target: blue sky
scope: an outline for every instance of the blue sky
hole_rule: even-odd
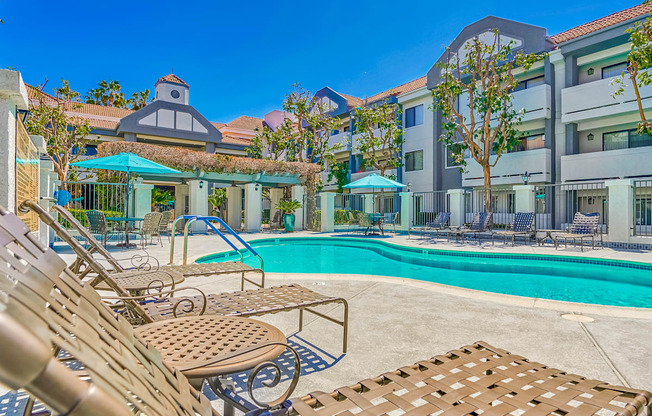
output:
[[[283,1],[116,1],[50,1],[0,0],[0,18],[5,21],[0,27],[0,68],[11,66],[21,71],[25,82],[37,84],[49,79],[48,89],[59,85],[61,77],[70,80],[72,87],[83,94],[103,79],[118,79],[126,92],[153,87],[156,79],[173,71],[190,85],[190,103],[211,121],[227,122],[240,115],[262,116],[267,112],[280,107],[284,96],[296,81],[313,92],[324,86],[359,97],[369,96],[424,75],[448,44],[463,27],[490,14],[544,27],[550,35],[640,3],[636,1],[581,0],[577,1],[557,0],[535,3],[520,0],[482,1],[395,1],[381,0],[313,2]]]

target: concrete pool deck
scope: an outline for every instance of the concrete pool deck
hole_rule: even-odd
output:
[[[430,290],[425,282],[396,278],[379,278],[355,275],[281,274],[268,273],[266,286],[295,282],[322,293],[346,298],[350,306],[349,353],[341,355],[341,327],[308,314],[302,331],[298,334],[298,312],[276,314],[256,318],[278,326],[301,351],[303,373],[294,396],[317,390],[327,391],[410,364],[470,343],[481,340],[544,364],[588,377],[652,391],[652,319],[585,313],[593,322],[563,319],[560,315],[574,310],[562,307],[551,309],[531,307],[528,303],[504,303],[473,291],[466,296],[439,290]],[[554,254],[624,260],[652,263],[652,252],[603,248],[581,252],[579,248],[559,249],[519,244],[514,247],[497,242],[495,246],[488,242],[448,243],[441,239],[434,243],[405,236],[378,238],[391,243],[424,248],[506,253]],[[198,287],[208,293],[239,290],[239,276],[189,278],[181,285]],[[189,241],[189,259],[230,249],[215,235],[193,235]],[[244,240],[268,238],[342,236],[347,233],[329,233],[296,232],[291,234],[279,233],[243,233]],[[168,263],[170,243],[164,238],[164,245],[150,246],[146,250],[163,264]],[[68,250],[57,244],[56,250],[69,262],[75,257]],[[177,236],[177,264],[181,261],[182,239]],[[127,258],[137,251],[116,251],[117,257]],[[323,307],[336,315],[338,307]]]

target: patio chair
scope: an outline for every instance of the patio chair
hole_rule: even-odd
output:
[[[598,223],[599,225],[600,214],[596,212],[592,213],[585,213],[577,212],[574,217],[573,222],[567,229],[566,232],[558,233],[554,234],[555,249],[558,249],[560,239],[564,240],[565,247],[567,247],[567,243],[569,239],[573,239],[573,244],[576,245],[577,240],[580,239],[581,251],[583,251],[583,243],[584,239],[591,239],[593,250],[595,247],[595,239],[599,234],[601,245],[603,245],[602,234],[599,229]]]
[[[452,234],[456,239],[461,236],[461,242],[464,243],[465,235],[470,234],[474,236],[480,237],[480,233],[491,230],[493,226],[493,213],[489,212],[490,213],[476,213],[469,227],[462,227],[448,231],[449,241]]]
[[[28,208],[38,213],[43,222],[52,228],[59,237],[69,245],[78,257],[78,262],[88,266],[79,277],[84,278],[91,269],[97,276],[89,283],[94,287],[102,289],[101,283],[123,298],[131,297],[123,302],[127,307],[126,313],[134,323],[146,323],[170,319],[200,310],[200,314],[211,315],[249,317],[299,310],[299,330],[302,330],[304,312],[308,312],[343,327],[343,352],[347,352],[348,334],[348,302],[343,298],[324,295],[296,284],[292,284],[244,291],[205,295],[200,291],[201,295],[173,298],[174,292],[183,290],[174,288],[163,292],[163,274],[169,274],[166,280],[172,280],[176,277],[173,270],[163,268],[155,272],[137,271],[133,272],[111,273],[98,262],[89,251],[85,250],[50,214],[32,201],[25,201],[18,207],[21,211]],[[313,308],[329,304],[343,305],[343,319],[338,319]],[[153,298],[154,302],[147,302],[147,298]],[[189,312],[183,309],[189,307]]]
[[[553,368],[479,341],[441,355],[351,385],[334,390],[330,393],[318,391],[291,400],[290,416],[399,415],[500,415],[608,415],[629,416],[650,414],[652,393],[627,387],[616,386]]]
[[[150,245],[153,241],[154,235],[156,235],[159,231],[162,217],[162,213],[156,212],[150,212],[145,215],[143,221],[142,228],[131,231],[130,232],[139,236],[142,248],[146,247],[148,239],[150,240]],[[162,244],[159,233],[159,242],[162,247]]]
[[[88,231],[92,234],[100,235],[102,243],[106,248],[108,237],[109,235],[115,234],[122,235],[122,231],[112,228],[108,226],[104,212],[97,210],[89,210],[85,212],[88,223]]]
[[[277,210],[274,215],[271,221],[270,222],[270,230],[273,229],[278,229],[282,228],[282,212],[279,210]]]
[[[446,231],[450,229],[449,224],[451,212],[439,212],[435,218],[433,222],[427,222],[424,227],[410,227],[408,231],[408,239],[412,230],[419,231],[421,232],[421,238],[424,238],[425,233],[431,230],[435,231],[436,238],[438,237],[440,231]]]
[[[506,238],[511,236],[512,246],[514,246],[515,238],[517,236],[523,236],[526,244],[528,238],[536,234],[534,226],[534,222],[535,214],[531,212],[525,213],[520,212],[515,215],[513,224],[509,225],[506,230],[492,232],[492,245],[494,245],[494,236],[501,236],[505,245],[506,241]]]
[[[355,227],[354,231],[358,231],[356,230],[359,229],[359,225],[357,220],[351,211],[349,211],[347,212],[348,216],[348,227],[347,231],[351,231],[351,227]]]
[[[393,232],[396,233],[396,225],[399,221],[399,212],[395,212],[397,213],[388,213],[384,214],[383,221],[383,226],[387,225],[391,225],[393,229]]]
[[[173,219],[173,212],[169,210],[170,211],[163,211],[159,227],[155,234],[159,237],[159,241],[161,241],[161,235],[166,234],[168,238],[168,241],[170,241],[171,231],[171,226]]]
[[[77,415],[219,415],[201,391],[204,380],[208,379],[210,388],[223,399],[230,396],[214,378],[241,371],[238,367],[253,368],[248,362],[263,362],[279,355],[287,347],[283,334],[271,325],[249,319],[208,316],[194,316],[172,320],[168,326],[156,323],[134,328],[120,315],[116,315],[91,287],[79,281],[53,250],[43,246],[31,236],[29,228],[16,216],[0,207],[0,230],[3,241],[0,250],[0,338],[3,352],[0,356],[0,382],[12,389],[24,389],[56,414]],[[252,389],[254,376],[260,371],[256,368],[249,377],[248,388]],[[28,412],[35,403],[31,398],[27,405]]]
[[[237,273],[241,274],[241,290],[244,290],[245,281],[263,289],[265,282],[265,275],[263,270],[259,268],[254,268],[239,261],[230,261],[226,262],[182,265],[166,265],[159,268],[159,271],[166,272],[175,276],[180,275],[184,278],[198,276],[206,276]],[[73,216],[69,211],[58,205],[54,205],[53,209],[71,224],[87,241],[90,245],[90,252],[99,254],[105,261],[109,263],[113,272],[128,273],[121,276],[126,277],[130,274],[139,274],[140,270],[126,270],[115,257],[90,234]],[[42,211],[31,201],[24,201],[24,208],[33,210],[42,215]],[[250,273],[260,274],[261,278],[260,282],[254,281],[246,276]],[[83,261],[77,265],[83,267]],[[144,268],[149,269],[146,265]]]
[[[366,235],[369,231],[371,229],[372,225],[371,219],[369,215],[365,213],[359,213],[358,216],[358,222],[359,230],[365,234]]]

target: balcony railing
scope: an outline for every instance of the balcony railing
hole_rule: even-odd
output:
[[[522,121],[528,121],[540,119],[550,118],[551,114],[551,89],[549,84],[544,84],[535,87],[522,90],[513,93],[514,97],[513,102],[513,108],[517,110],[525,109],[525,113],[523,117]],[[467,96],[461,96],[459,108],[463,116],[468,120],[470,113]]]
[[[342,144],[341,151],[351,151],[351,136],[350,132],[344,132],[333,135],[331,135],[328,142],[329,148],[337,144]]]
[[[551,152],[549,148],[541,148],[532,150],[503,154],[495,167],[491,168],[492,185],[499,185],[522,184],[522,176],[526,171],[530,176],[529,181],[533,183],[543,183],[550,182],[551,160]],[[467,159],[466,171],[462,176],[462,185],[465,187],[475,187],[484,185],[484,176],[482,168],[474,159]],[[492,158],[492,162],[496,159]]]
[[[620,87],[611,84],[617,76],[562,89],[561,93],[562,123],[568,123],[637,111],[637,104],[635,94],[631,84],[628,80],[624,80],[625,87],[622,95],[612,96]],[[652,85],[640,87],[642,102],[645,109],[652,108]]]
[[[561,178],[562,182],[584,180],[596,180],[614,178],[624,178],[633,177],[652,176],[652,165],[650,161],[652,157],[652,146],[635,148],[567,155],[561,157]]]

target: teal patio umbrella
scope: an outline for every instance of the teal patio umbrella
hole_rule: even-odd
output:
[[[373,197],[375,201],[375,189],[392,188],[399,188],[407,186],[407,185],[401,183],[378,175],[373,173],[354,182],[344,185],[344,188],[371,188]],[[383,202],[381,199],[381,204]]]
[[[127,173],[127,188],[125,217],[129,218],[129,182],[131,173],[139,173],[143,174],[150,173],[169,174],[182,172],[141,157],[133,153],[127,152],[123,152],[117,155],[91,159],[73,163],[70,165],[90,169],[98,169],[118,171]],[[128,237],[128,233],[126,233],[126,246],[129,247]]]

